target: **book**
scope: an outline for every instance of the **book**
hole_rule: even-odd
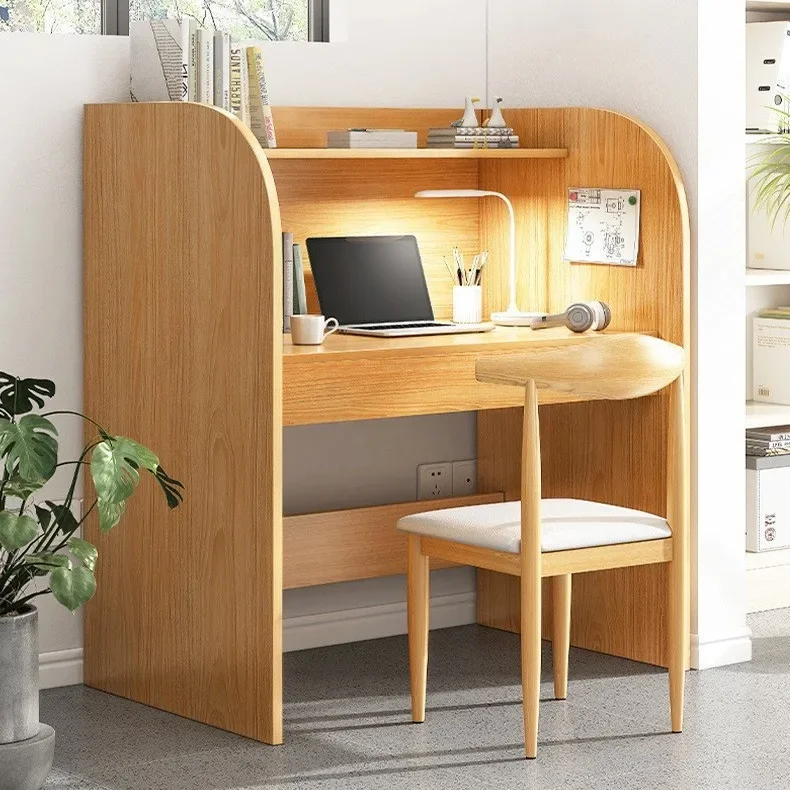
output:
[[[246,51],[249,76],[250,115],[249,125],[261,145],[267,148],[276,148],[276,139],[273,118],[264,71],[263,53],[260,47],[251,46]]]
[[[306,294],[304,270],[301,247],[298,243],[294,243],[293,247],[294,295],[294,307],[293,314],[298,315],[307,314],[307,309]]]
[[[777,441],[790,441],[790,425],[783,425],[769,428],[764,428],[746,429],[746,435],[748,439],[770,442]]]
[[[221,32],[215,32],[214,37],[214,105],[230,112],[230,39],[229,34]]]
[[[197,101],[207,104],[214,104],[214,37],[213,32],[201,27],[197,32],[198,64],[197,91],[198,95]]]
[[[230,110],[242,123],[249,124],[249,118],[247,112],[248,104],[244,97],[248,95],[246,60],[244,48],[235,43],[231,43],[229,53]]]
[[[130,48],[130,97],[132,101],[183,101],[187,99],[189,64],[189,23],[168,19],[138,21],[132,19],[129,26]]]
[[[503,144],[516,145],[520,142],[518,136],[514,135],[510,136],[467,137],[447,138],[439,140],[432,139],[428,139],[427,143],[428,147],[451,147],[459,145],[476,145],[479,147],[490,147]]]
[[[197,86],[198,68],[198,24],[195,19],[191,18],[183,22],[188,25],[189,47],[188,87],[187,100],[194,102],[198,101],[198,90]]]
[[[515,140],[487,141],[462,141],[447,143],[429,143],[427,148],[432,149],[495,149],[506,148],[510,149],[519,148],[519,143],[517,139]]]
[[[513,135],[515,130],[511,127],[459,127],[449,126],[447,127],[433,127],[428,129],[428,138],[450,137],[463,136],[490,136]]]
[[[790,447],[771,448],[773,449],[752,446],[747,441],[746,448],[746,455],[754,457],[771,457],[785,455],[790,455]]]
[[[293,233],[289,232],[282,232],[283,258],[283,332],[290,332],[290,317],[293,313],[294,287],[293,271],[294,261],[294,248]]]
[[[346,130],[327,131],[327,148],[417,148],[417,132],[401,130],[350,129]]]

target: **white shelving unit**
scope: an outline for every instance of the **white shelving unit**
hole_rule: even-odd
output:
[[[746,287],[753,287],[779,285],[790,285],[790,270],[780,270],[764,269],[746,268]]]
[[[747,268],[745,272],[746,334],[747,348],[745,428],[765,428],[778,425],[790,424],[790,405],[759,403],[749,400],[752,396],[752,366],[751,362],[752,318],[760,310],[766,307],[790,303],[790,270],[778,270]],[[745,552],[745,562],[747,586],[747,613],[786,607],[790,607],[790,549],[757,553]],[[790,0],[779,2],[775,0],[746,0],[746,21],[790,20]],[[759,135],[746,135],[748,143],[758,144],[770,141],[759,139]]]

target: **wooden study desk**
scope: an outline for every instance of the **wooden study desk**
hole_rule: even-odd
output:
[[[489,334],[403,339],[380,339],[332,335],[322,347],[294,348],[282,334],[282,228],[290,230],[302,245],[307,236],[413,233],[417,236],[436,317],[450,317],[452,285],[441,258],[457,244],[467,253],[491,250],[483,290],[484,314],[507,305],[508,220],[497,200],[414,200],[417,190],[449,188],[498,190],[512,199],[516,215],[519,305],[558,313],[574,300],[602,299],[612,307],[612,332],[649,332],[688,348],[689,232],[685,195],[676,164],[658,136],[637,121],[602,109],[511,109],[505,112],[525,148],[506,151],[434,151],[424,148],[428,129],[454,121],[458,109],[274,108],[279,148],[268,156],[245,127],[223,111],[203,105],[161,102],[87,106],[84,127],[84,411],[110,430],[155,448],[167,470],[185,483],[185,502],[167,513],[152,486],[142,486],[119,527],[104,536],[90,519],[85,532],[100,548],[97,596],[85,607],[85,684],[269,743],[282,743],[282,589],[401,573],[406,565],[403,539],[393,531],[397,516],[433,505],[419,502],[282,517],[282,443],[284,426],[476,410],[479,495],[454,502],[518,499],[522,400],[519,391],[475,382],[474,363],[481,355],[537,351],[546,345],[595,342],[595,335],[575,336],[564,330],[498,329]],[[540,411],[544,496],[581,497],[665,514],[665,394],[628,402],[545,402]],[[649,566],[579,575],[574,579],[572,644],[663,665],[663,567]],[[562,260],[568,191],[573,186],[641,189],[640,251],[636,267],[581,265]],[[361,127],[417,129],[420,150],[325,153],[326,130]],[[517,631],[519,619],[518,587],[511,576],[478,572],[478,623]],[[317,311],[307,259],[307,304]]]
[[[399,338],[376,338],[335,334],[328,337],[322,346],[294,346],[288,336],[283,342],[283,425],[296,425],[514,407],[519,406],[524,397],[512,388],[490,386],[476,381],[474,375],[475,362],[479,357],[588,341],[587,335],[576,335],[564,328],[547,329],[533,332],[530,328],[498,327],[487,333]],[[574,399],[547,394],[545,403],[569,402]]]

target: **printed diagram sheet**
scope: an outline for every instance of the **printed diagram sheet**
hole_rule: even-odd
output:
[[[573,262],[636,266],[639,235],[640,191],[587,188],[571,188],[568,195],[568,214],[564,260]]]

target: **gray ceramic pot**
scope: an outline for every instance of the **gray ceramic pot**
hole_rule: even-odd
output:
[[[34,738],[39,732],[38,645],[37,610],[29,605],[18,615],[0,617],[0,745]]]

